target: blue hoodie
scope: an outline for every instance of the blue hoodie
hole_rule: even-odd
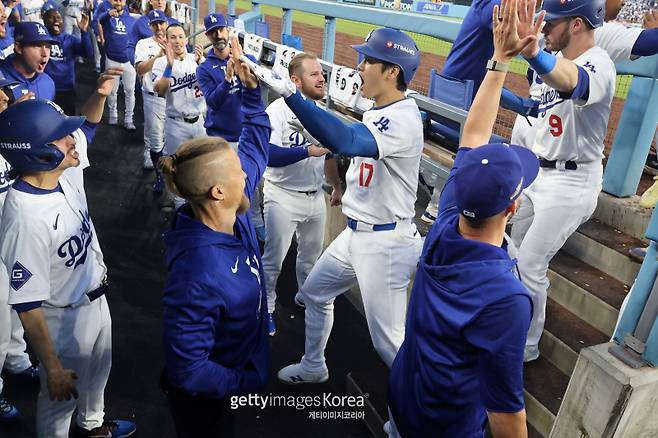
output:
[[[208,108],[204,126],[208,135],[222,137],[228,141],[233,142],[237,141],[241,130],[241,124],[239,108],[241,100],[242,85],[236,75],[230,84],[225,80],[226,68],[228,59],[221,59],[215,55],[214,51],[211,47],[207,54],[206,60],[196,68],[196,76],[201,90],[205,98]]]
[[[454,194],[454,174],[463,156],[471,149],[461,148],[442,194],[439,216],[426,239],[412,291],[407,316],[405,338],[390,371],[388,403],[396,426],[402,437],[483,438],[487,411],[515,413],[524,408],[523,387],[523,351],[532,313],[532,302],[525,288],[513,272],[517,261],[510,259],[505,249],[481,242],[464,239],[458,232],[458,215]]]
[[[55,95],[55,85],[52,79],[47,73],[37,73],[31,78],[26,78],[16,70],[13,64],[15,53],[3,60],[0,60],[0,78],[17,81],[19,84],[12,87],[11,90],[16,100],[29,92],[33,92],[36,98],[54,101]]]
[[[51,55],[45,71],[54,81],[57,91],[61,91],[74,90],[76,85],[75,58],[81,56],[88,59],[93,57],[93,49],[90,32],[81,32],[81,38],[67,33],[63,32],[57,35],[51,37],[59,42],[51,46]]]
[[[194,218],[190,207],[186,205],[178,210],[171,230],[164,235],[165,257],[169,274],[164,295],[163,330],[165,362],[169,383],[189,394],[221,399],[231,395],[261,391],[266,384],[269,366],[269,339],[267,327],[267,305],[261,257],[255,231],[248,212],[237,216],[233,235],[214,231]],[[260,98],[260,90],[244,90],[242,102],[242,114],[244,126],[240,139],[238,154],[247,177],[245,194],[250,200],[267,165],[271,127]]]
[[[108,59],[122,63],[130,61],[127,48],[129,40],[129,35],[136,20],[130,14],[127,7],[125,7],[122,14],[116,17],[112,17],[109,13],[111,9],[103,12],[99,15],[98,22],[102,25],[105,42],[105,52]],[[133,56],[132,62],[135,61]]]

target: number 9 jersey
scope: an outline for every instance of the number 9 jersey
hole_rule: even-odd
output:
[[[573,61],[586,72],[589,78],[589,94],[586,99],[570,99],[569,93],[562,93],[543,83],[540,89],[539,99],[540,99],[537,131],[531,149],[541,158],[549,160],[584,162],[600,161],[604,157],[603,150],[615,87],[616,73],[615,66],[606,51],[595,45]],[[563,57],[560,52],[557,57]]]
[[[370,224],[382,224],[395,222],[405,219],[412,219],[415,215],[415,204],[421,155],[423,148],[423,128],[420,113],[415,100],[406,98],[382,107],[376,107],[364,113],[362,122],[371,132],[377,143],[379,154],[378,158],[354,157],[346,174],[347,189],[342,199],[344,214],[353,219]]]

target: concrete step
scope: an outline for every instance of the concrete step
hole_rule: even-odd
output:
[[[643,239],[645,234],[646,229],[650,220],[653,209],[647,209],[639,206],[639,196],[634,196],[627,198],[618,198],[603,192],[599,195],[597,207],[593,215],[594,218],[598,219],[603,223],[616,229],[637,239]]]
[[[598,219],[592,219],[578,227],[577,231],[567,241],[562,249],[566,252],[620,281],[626,284],[633,284],[641,265],[630,258],[627,252],[634,247],[647,247],[648,241],[641,240],[603,223]]]
[[[524,382],[527,419],[528,423],[532,425],[541,436],[548,437],[558,411],[569,380],[569,377],[545,358],[541,356],[535,361],[525,364],[524,371]]]
[[[609,340],[607,336],[584,321],[550,298],[547,302],[545,329],[539,346],[541,355],[547,359],[565,374],[570,376],[575,366],[580,350],[586,347],[603,343]]]
[[[551,262],[548,277],[550,281],[549,296],[556,302],[607,336],[611,336],[618,316],[618,312],[624,298],[628,292],[629,286],[623,283],[567,253],[560,250]]]

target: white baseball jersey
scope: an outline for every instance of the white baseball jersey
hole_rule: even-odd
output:
[[[415,100],[406,98],[389,105],[367,111],[363,116],[363,123],[373,135],[378,145],[379,155],[378,159],[362,157],[354,157],[346,174],[346,191],[342,199],[343,213],[350,218],[370,224],[385,224],[414,217],[416,194],[420,161],[424,142],[421,116]]]
[[[605,22],[603,26],[595,30],[595,39],[596,45],[605,50],[614,63],[618,62],[637,59],[632,54],[632,49],[643,29],[629,27],[617,22]],[[533,126],[529,125],[525,118],[517,116],[515,123],[511,141],[514,144],[530,147],[533,139],[536,133],[536,120],[530,119]],[[535,73],[529,92],[530,97],[536,100],[540,100],[540,95],[541,83],[537,80],[537,76]]]
[[[83,181],[83,169],[89,166],[86,138],[80,129],[74,135],[81,165],[65,170],[59,179],[61,190],[46,191],[32,187],[23,182],[20,189],[16,183],[9,189],[4,207],[0,233],[3,237],[0,243],[0,256],[10,274],[10,287],[9,304],[15,304],[43,300],[47,305],[62,307],[76,303],[88,292],[100,286],[106,272],[102,254],[93,224],[89,215]]]
[[[198,85],[196,74],[197,64],[195,60],[195,55],[191,53],[187,53],[184,60],[175,60],[172,69],[172,75],[170,79],[170,88],[167,95],[166,114],[169,117],[193,117],[204,114],[206,110],[206,104],[203,94]],[[166,57],[160,57],[155,62],[152,71],[152,79],[154,83],[162,76],[167,63]]]
[[[160,47],[153,37],[148,37],[137,42],[135,49],[135,57],[134,61],[135,65],[141,62],[147,61],[161,54],[161,49]],[[142,89],[150,93],[154,92],[154,81],[151,72],[146,72],[142,78]]]
[[[23,16],[22,20],[32,22],[38,22],[43,24],[43,20],[41,16],[41,9],[44,4],[44,0],[21,0],[23,11]]]
[[[267,167],[264,176],[267,180],[285,189],[299,191],[313,191],[320,190],[323,182],[325,156],[321,157],[311,157],[284,167]],[[287,122],[296,117],[286,104],[283,98],[279,98],[270,104],[266,109],[272,128],[270,143],[281,147],[292,148],[309,146],[310,144],[302,135],[291,128]]]
[[[589,76],[589,97],[586,101],[563,98],[558,91],[545,84],[541,84],[541,96],[537,126],[537,131],[532,149],[539,157],[551,160],[558,160],[582,162],[598,161],[604,157],[603,152],[604,143],[615,88],[616,70],[613,62],[604,50],[597,46],[591,48],[573,61],[585,70]]]

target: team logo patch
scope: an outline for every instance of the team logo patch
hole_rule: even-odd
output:
[[[11,273],[10,284],[13,289],[17,291],[31,278],[33,274],[19,262],[17,260],[12,268]]]

